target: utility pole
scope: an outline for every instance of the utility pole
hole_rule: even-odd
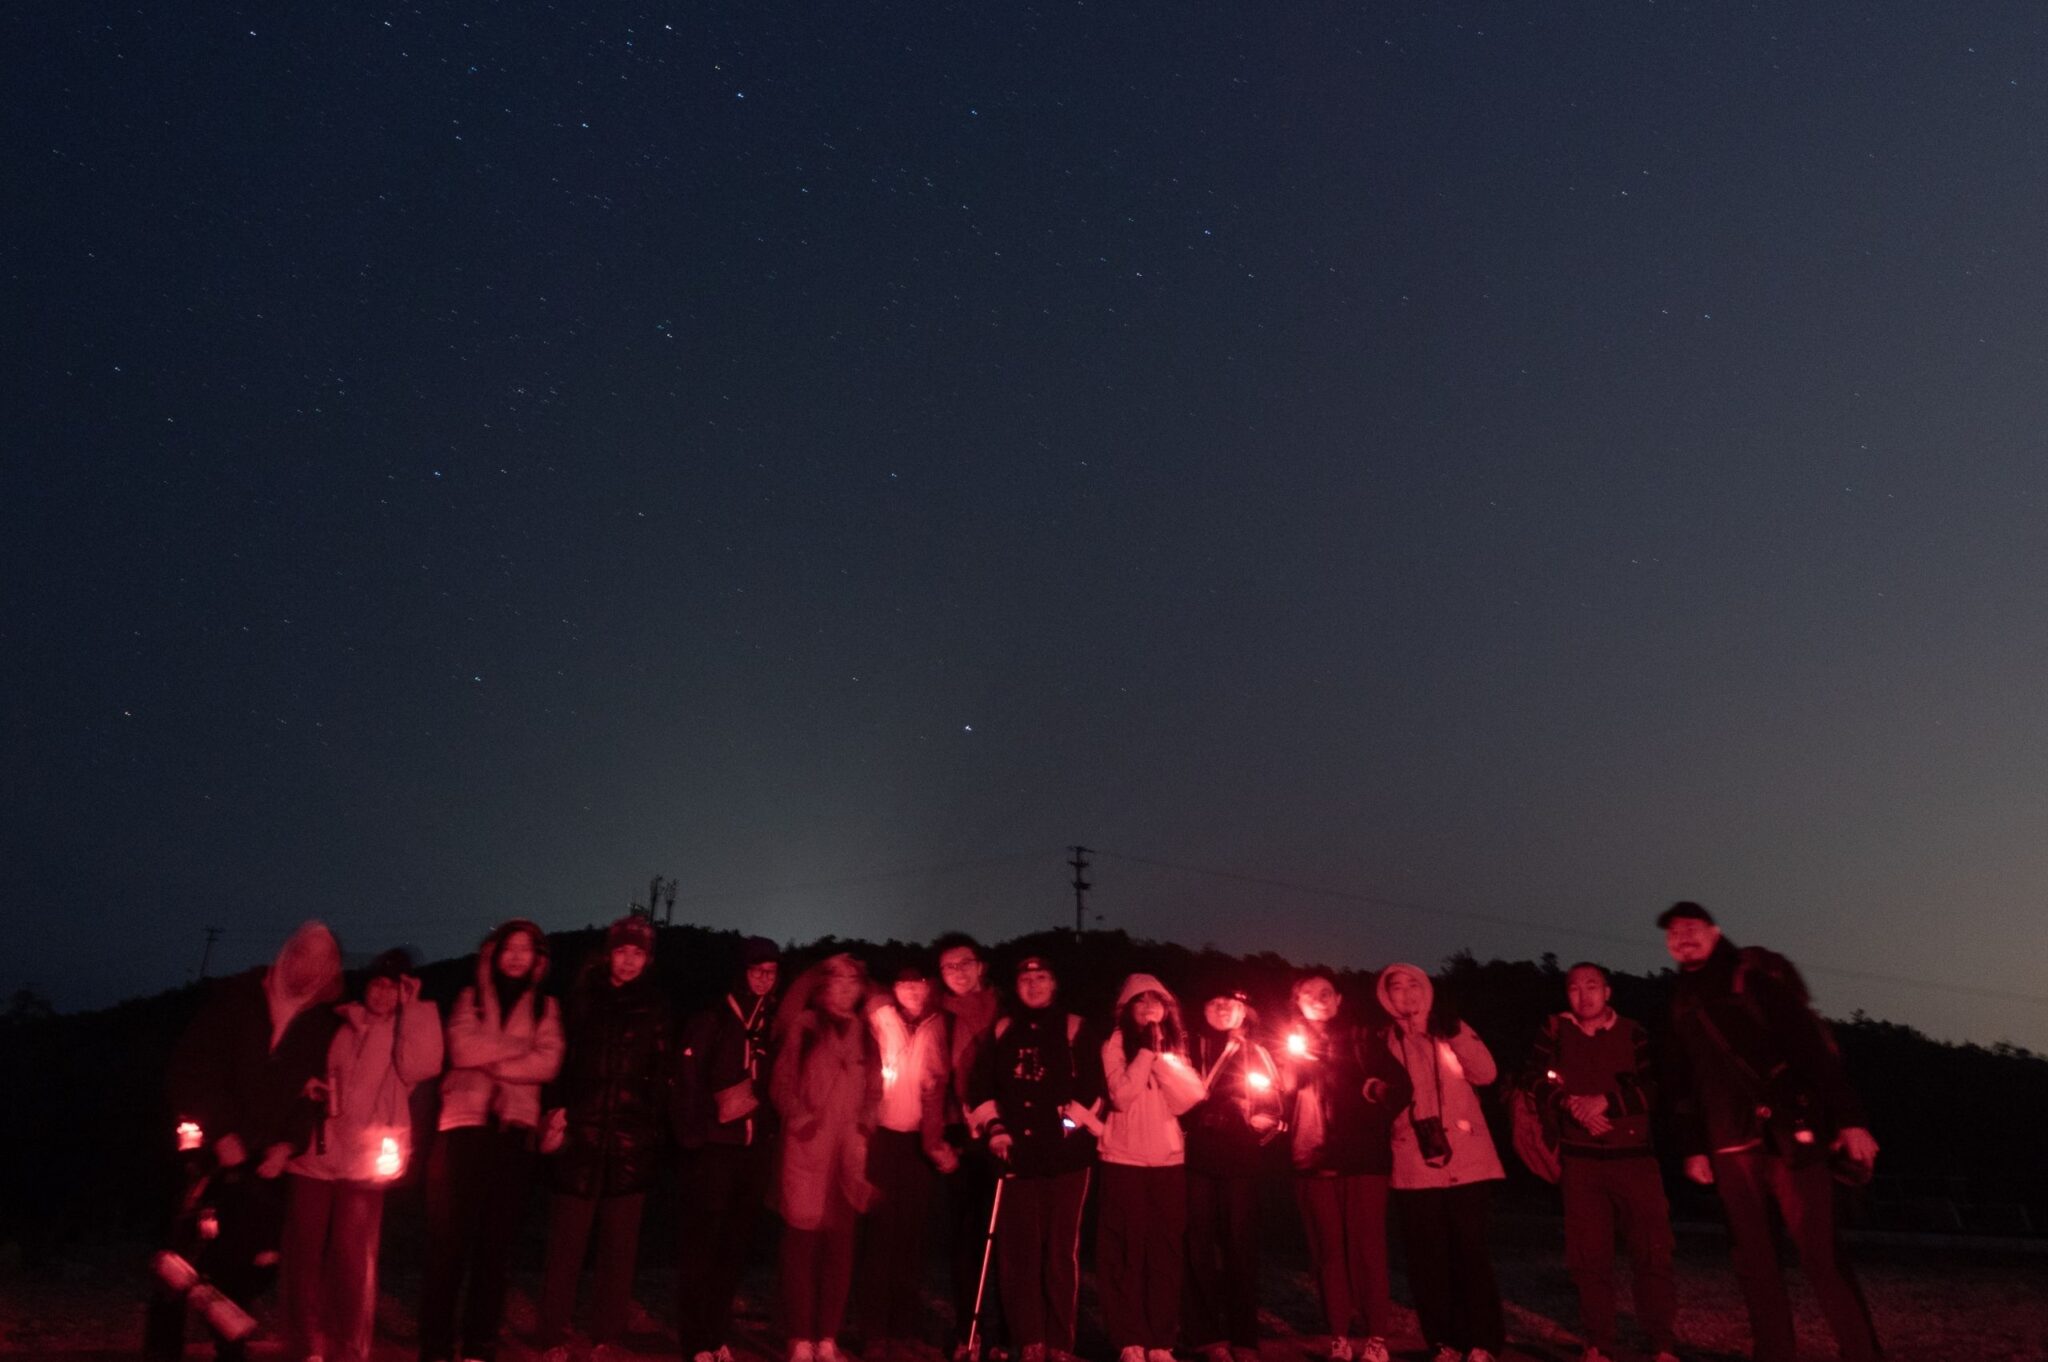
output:
[[[216,941],[223,931],[219,928],[214,926],[204,927],[205,939],[205,945],[199,969],[199,979],[207,979],[211,952]]]
[[[1076,844],[1071,849],[1073,856],[1067,863],[1075,872],[1071,882],[1075,897],[1075,927],[1077,938],[1085,931],[1086,905],[1086,894],[1092,884],[1084,877],[1089,865],[1087,858],[1091,849]]]

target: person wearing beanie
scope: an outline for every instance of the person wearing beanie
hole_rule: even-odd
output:
[[[1392,1319],[1387,1240],[1387,1212],[1393,1160],[1391,1127],[1412,1094],[1407,1072],[1387,1047],[1387,1031],[1345,1015],[1343,998],[1329,974],[1313,973],[1298,978],[1291,991],[1291,1012],[1280,1048],[1283,1087],[1291,1110],[1288,1156],[1329,1340],[1326,1356],[1334,1362],[1387,1362]],[[1353,1326],[1363,1335],[1354,1349]]]
[[[777,1118],[769,1099],[770,1035],[781,956],[773,940],[755,936],[742,939],[731,985],[717,1004],[690,1017],[677,1047],[674,1126],[684,1149],[679,1180],[678,1331],[683,1353],[694,1362],[732,1362],[729,1339],[735,1293],[746,1268],[757,1219],[766,1199],[774,1164]]]
[[[875,1039],[861,1016],[870,991],[866,970],[854,957],[841,952],[817,963],[798,978],[777,1012],[771,1097],[783,1124],[774,1189],[774,1205],[786,1224],[781,1240],[779,1290],[791,1362],[839,1362],[838,1338],[852,1281],[858,1217],[874,1204],[875,1190],[867,1175],[869,1143],[882,1093],[882,1065]]]
[[[246,1308],[274,1276],[287,1202],[284,1174],[291,1158],[310,1147],[325,1112],[315,1093],[339,1019],[331,1006],[342,990],[340,945],[325,924],[309,920],[291,933],[272,964],[221,980],[211,987],[197,1017],[180,1039],[169,1064],[168,1094],[177,1127],[190,1129],[214,1167],[205,1187],[218,1229],[217,1237],[194,1246],[204,1272],[225,1296]],[[144,1353],[153,1359],[183,1355],[186,1309],[185,1294],[160,1288],[152,1298],[145,1326]],[[247,1355],[246,1342],[221,1338],[216,1342],[216,1357],[239,1360]]]
[[[527,1205],[533,1178],[542,1086],[558,1074],[565,1047],[558,1005],[540,992],[549,968],[549,937],[533,920],[513,917],[491,931],[479,948],[473,982],[465,985],[450,1008],[445,1027],[446,1072],[441,1080],[438,1132],[428,1156],[426,1171],[426,1240],[418,1321],[420,1362],[450,1362],[457,1358],[491,1362],[497,1355],[510,1253]]]
[[[1616,1305],[1612,1275],[1617,1222],[1629,1247],[1638,1323],[1649,1338],[1656,1362],[1674,1362],[1675,1291],[1669,1209],[1651,1137],[1651,1113],[1656,1098],[1651,1043],[1645,1027],[1613,1010],[1607,972],[1598,964],[1582,961],[1565,971],[1566,1010],[1548,1017],[1535,1042],[1520,1085],[1544,1125],[1558,1136],[1555,1171],[1562,1188],[1567,1262],[1579,1299],[1586,1345],[1581,1362],[1612,1362],[1616,1347]]]
[[[386,1190],[408,1171],[411,1154],[410,1095],[417,1084],[439,1075],[443,1056],[442,1020],[433,1002],[422,999],[409,954],[399,948],[381,954],[371,964],[360,1000],[336,1008],[342,1022],[329,1045],[325,1072],[315,1088],[327,1114],[314,1144],[286,1165],[290,1186],[282,1262],[288,1357],[319,1357],[325,1362],[369,1362],[375,1314],[378,1248]]]
[[[1049,1353],[1070,1354],[1074,1343],[1079,1282],[1078,1239],[1104,1100],[1099,1042],[1089,1035],[1084,1019],[1057,1006],[1057,980],[1049,958],[1033,952],[1019,959],[1015,968],[1015,1003],[993,1026],[989,1043],[981,1049],[969,1090],[971,1121],[982,1133],[990,1154],[1004,1170],[995,1241],[1004,1316],[1022,1362],[1047,1362]]]
[[[650,971],[656,933],[647,918],[633,915],[616,920],[606,932],[606,950],[587,961],[566,1008],[568,1052],[557,1086],[562,1106],[550,1114],[544,1144],[552,1187],[538,1340],[549,1362],[567,1362],[566,1343],[587,1248],[596,1239],[587,1336],[595,1346],[607,1346],[623,1332],[628,1320],[645,1194],[652,1182],[669,1094],[670,1017],[667,1002]]]
[[[1424,1336],[1437,1362],[1494,1362],[1505,1345],[1505,1324],[1489,1244],[1490,1184],[1505,1178],[1476,1089],[1493,1083],[1498,1067],[1484,1043],[1467,1023],[1431,1018],[1436,1002],[1432,980],[1416,966],[1399,962],[1383,969],[1377,984],[1377,999],[1394,1021],[1387,1045],[1407,1071],[1413,1095],[1392,1126],[1393,1188],[1402,1223],[1409,1280]]]
[[[877,1046],[882,1080],[880,1104],[868,1154],[868,1178],[877,1191],[874,1207],[863,1217],[857,1298],[867,1360],[884,1362],[900,1351],[907,1361],[923,1340],[922,1269],[925,1262],[925,1228],[940,1177],[957,1169],[959,1157],[943,1135],[944,1104],[951,1083],[950,1056],[954,1016],[936,1005],[930,969],[915,959],[899,968],[888,992],[877,992],[870,1001],[867,1017]]]
[[[1280,1072],[1271,1053],[1253,1037],[1259,1022],[1244,993],[1228,982],[1207,989],[1201,1017],[1191,1030],[1189,1060],[1202,1083],[1202,1099],[1180,1118],[1185,1133],[1188,1225],[1185,1335],[1207,1362],[1254,1362],[1258,1351],[1259,1221],[1259,1176],[1284,1128]]]
[[[1115,1030],[1101,1045],[1100,1055],[1110,1108],[1099,1146],[1102,1179],[1097,1232],[1098,1293],[1111,1345],[1119,1350],[1119,1362],[1170,1362],[1179,1331],[1186,1248],[1185,1141],[1179,1118],[1203,1098],[1202,1080],[1187,1059],[1177,1000],[1153,975],[1134,972],[1119,989]]]
[[[1871,1315],[1837,1236],[1833,1179],[1868,1180],[1879,1150],[1828,1027],[1815,1012],[1799,971],[1784,957],[1758,947],[1737,949],[1702,905],[1682,900],[1656,919],[1679,971],[1671,995],[1666,1068],[1687,1177],[1716,1188],[1729,1223],[1733,1267],[1745,1297],[1758,1362],[1791,1362],[1796,1351],[1793,1317],[1779,1265],[1769,1203],[1776,1201],[1843,1362],[1866,1362],[1880,1354]]]

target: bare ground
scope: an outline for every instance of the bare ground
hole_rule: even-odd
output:
[[[1854,1255],[1889,1356],[1955,1362],[2048,1362],[2048,1253],[1867,1244]],[[144,1245],[81,1251],[42,1270],[0,1269],[0,1354],[58,1362],[125,1362],[139,1352]],[[1541,1216],[1500,1216],[1497,1258],[1512,1338],[1506,1357],[1517,1362],[1576,1362],[1576,1304],[1564,1270],[1556,1220]],[[1747,1320],[1718,1233],[1682,1234],[1679,1251],[1681,1352],[1702,1362],[1730,1362],[1747,1357]],[[1310,1355],[1316,1316],[1314,1294],[1295,1243],[1275,1243],[1264,1281],[1267,1362],[1304,1362]],[[675,1283],[666,1262],[651,1262],[639,1276],[639,1325],[628,1342],[635,1355],[672,1358],[678,1349],[669,1322]],[[416,1344],[412,1308],[416,1277],[403,1261],[386,1265],[375,1362],[413,1362]],[[775,1362],[781,1351],[768,1313],[773,1279],[764,1264],[751,1273],[743,1289],[739,1349],[747,1362]],[[504,1362],[531,1362],[534,1273],[516,1277]],[[1803,1357],[1833,1357],[1828,1335],[1793,1271]],[[1423,1356],[1413,1317],[1404,1307],[1395,1350],[1413,1359]],[[1081,1353],[1098,1358],[1106,1351],[1084,1324]],[[935,1334],[948,1313],[935,1295],[931,1305]],[[257,1358],[280,1358],[280,1348],[257,1344]],[[195,1341],[189,1356],[203,1358],[210,1351]],[[1094,1319],[1084,1288],[1084,1320]]]

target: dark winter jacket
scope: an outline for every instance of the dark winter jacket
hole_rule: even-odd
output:
[[[1266,1162],[1267,1150],[1285,1127],[1281,1072],[1267,1048],[1246,1037],[1240,1041],[1200,1023],[1190,1038],[1189,1062],[1206,1085],[1203,1099],[1180,1118],[1186,1135],[1186,1166],[1191,1172],[1213,1176],[1248,1176],[1258,1173]],[[1254,1116],[1266,1118],[1273,1123],[1262,1130],[1253,1126]]]
[[[326,1114],[324,1104],[306,1097],[306,1082],[325,1073],[329,1045],[341,1022],[333,1007],[319,1001],[302,1009],[289,1024],[273,1050],[271,1045],[272,1025],[264,984],[266,970],[260,967],[219,981],[173,1052],[167,1087],[175,1119],[197,1122],[209,1149],[230,1133],[236,1136],[250,1161],[261,1159],[266,1148],[282,1142],[303,1153]]]
[[[1409,1073],[1389,1049],[1387,1028],[1361,1026],[1341,1016],[1323,1028],[1297,1018],[1289,1029],[1303,1037],[1306,1056],[1283,1049],[1283,1079],[1292,1096],[1291,1161],[1300,1176],[1392,1173],[1392,1126],[1414,1094]],[[1373,1101],[1365,1096],[1366,1083],[1375,1078],[1386,1086]]]
[[[556,1091],[555,1104],[566,1108],[565,1144],[550,1158],[552,1182],[557,1190],[575,1196],[614,1196],[646,1191],[652,1180],[670,1097],[670,1013],[650,973],[622,987],[613,986],[601,957],[579,983],[567,1006],[567,1054]]]
[[[743,986],[722,998],[719,1004],[695,1014],[685,1026],[677,1051],[675,1126],[684,1148],[694,1149],[709,1144],[750,1146],[773,1138],[779,1121],[770,1102],[770,1030],[776,1009],[774,996],[757,997]],[[755,1104],[742,1115],[720,1122],[718,1093],[729,1092],[728,1109],[733,1109],[742,1084]]]
[[[1551,1015],[1538,1034],[1521,1085],[1533,1097],[1547,1127],[1556,1132],[1561,1155],[1595,1157],[1641,1156],[1652,1153],[1650,1114],[1656,1097],[1652,1044],[1644,1026],[1609,1010],[1605,1019],[1589,1033],[1569,1011]],[[1565,1099],[1572,1096],[1606,1096],[1609,1131],[1595,1136],[1570,1115]]]
[[[1101,1041],[1084,1022],[1056,1005],[1035,1010],[1019,1005],[997,1021],[969,1084],[970,1118],[985,1138],[1006,1133],[1013,1140],[1006,1169],[1020,1176],[1050,1176],[1088,1168],[1094,1162],[1105,1093],[1100,1057]],[[1064,1118],[1071,1103],[1079,1111],[1071,1127]]]
[[[1867,1125],[1864,1109],[1848,1081],[1829,1028],[1813,1011],[1797,970],[1782,957],[1761,948],[1738,949],[1723,937],[1700,968],[1680,971],[1671,997],[1671,1034],[1665,1064],[1682,1154],[1703,1154],[1747,1147],[1762,1141],[1799,1162],[1824,1156],[1839,1129]]]

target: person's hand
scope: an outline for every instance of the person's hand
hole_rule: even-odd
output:
[[[1248,1122],[1252,1130],[1263,1133],[1276,1129],[1278,1123],[1277,1118],[1268,1113],[1260,1112],[1250,1116]]]
[[[943,1143],[931,1153],[934,1165],[941,1174],[950,1174],[957,1170],[960,1161],[957,1154],[950,1145]]]
[[[214,1147],[217,1161],[222,1168],[232,1168],[241,1165],[247,1158],[246,1150],[236,1134],[231,1132],[218,1140]]]
[[[331,1092],[330,1084],[323,1078],[316,1076],[307,1079],[302,1092],[303,1097],[308,1101],[319,1102],[327,1101]]]
[[[282,1173],[293,1152],[291,1144],[281,1142],[268,1146],[257,1169],[257,1177],[267,1180],[274,1179]]]
[[[1593,1118],[1605,1116],[1608,1103],[1605,1095],[1571,1095],[1565,1099],[1567,1108],[1575,1121],[1587,1126]]]
[[[1689,1179],[1702,1186],[1710,1186],[1716,1181],[1710,1158],[1705,1155],[1691,1155],[1686,1158],[1684,1165],[1684,1172]]]
[[[1840,1130],[1832,1144],[1832,1148],[1854,1163],[1867,1167],[1873,1166],[1879,1151],[1879,1145],[1867,1129],[1859,1127],[1846,1127]]]
[[[989,1151],[996,1158],[1005,1162],[1009,1160],[1014,1138],[1007,1133],[998,1133],[990,1137],[989,1144]]]
[[[401,1006],[408,1006],[418,1002],[422,983],[418,977],[410,974],[403,974],[399,980]]]
[[[1385,1080],[1375,1077],[1369,1077],[1362,1086],[1362,1094],[1367,1102],[1378,1103],[1385,1098],[1389,1090],[1389,1085]]]
[[[1588,1133],[1596,1137],[1605,1135],[1613,1129],[1613,1123],[1603,1115],[1595,1114],[1579,1120],[1579,1125]]]

